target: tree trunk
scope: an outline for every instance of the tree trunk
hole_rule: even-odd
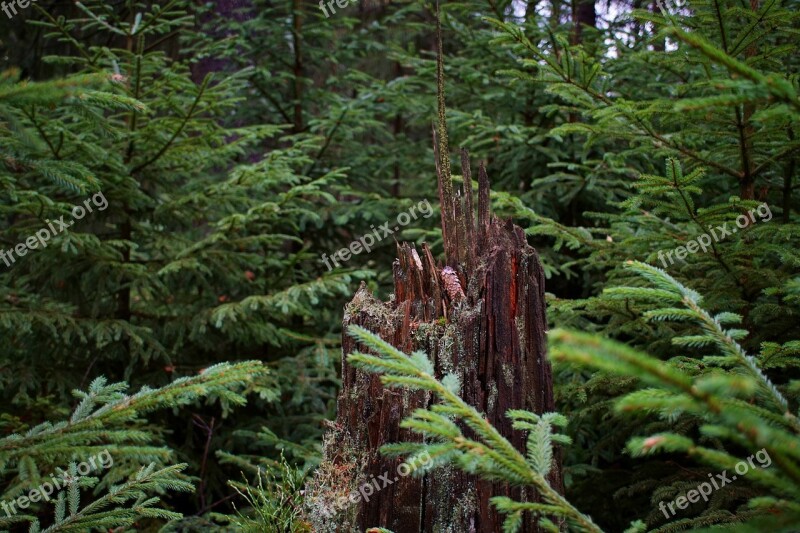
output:
[[[479,174],[478,216],[475,222],[468,154],[462,152],[462,168],[466,177],[463,195],[453,196],[451,187],[442,186],[446,175],[438,166],[447,267],[438,266],[426,244],[419,251],[406,242],[400,245],[394,267],[394,297],[387,302],[376,301],[363,284],[344,312],[342,385],[336,422],[325,440],[324,460],[308,490],[308,500],[312,502],[315,531],[362,531],[371,527],[385,527],[397,533],[418,532],[501,532],[503,519],[490,504],[490,497],[504,495],[522,501],[537,501],[532,491],[482,480],[450,467],[438,468],[421,478],[403,477],[399,460],[382,457],[378,449],[384,444],[402,441],[417,441],[421,438],[400,426],[400,422],[418,408],[425,408],[432,400],[427,393],[384,388],[377,375],[357,370],[347,363],[346,354],[365,349],[346,334],[348,325],[357,324],[374,332],[403,351],[421,350],[430,355],[438,377],[453,371],[461,378],[463,399],[479,409],[498,430],[524,454],[525,434],[513,430],[505,413],[510,409],[525,409],[540,413],[554,410],[551,369],[545,353],[545,321],[544,276],[536,251],[527,244],[523,229],[489,215],[489,180],[482,165]],[[560,459],[551,473],[551,484],[562,490]],[[521,532],[537,531],[532,519],[527,516]]]
[[[595,0],[572,0],[572,20],[573,24],[572,39],[572,45],[579,44],[583,41],[582,36],[582,31],[584,26],[596,28],[597,18],[595,4]]]

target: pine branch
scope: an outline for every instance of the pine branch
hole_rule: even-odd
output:
[[[400,425],[428,437],[434,437],[439,444],[430,445],[410,443],[384,447],[384,453],[427,452],[434,458],[433,464],[452,462],[466,472],[477,472],[486,477],[534,487],[548,504],[541,508],[528,507],[511,509],[505,500],[497,500],[495,504],[511,511],[513,516],[507,522],[510,531],[516,531],[514,515],[523,510],[542,512],[552,507],[579,530],[597,532],[602,531],[591,519],[573,507],[566,499],[550,486],[545,477],[552,459],[551,453],[550,424],[565,425],[566,419],[554,414],[539,415],[522,411],[509,412],[508,416],[515,419],[515,428],[533,430],[534,435],[544,440],[529,438],[528,460],[479,413],[459,396],[460,385],[455,375],[449,375],[439,382],[433,375],[433,367],[426,355],[420,352],[405,355],[376,335],[362,328],[352,326],[348,332],[378,355],[356,353],[348,355],[348,361],[357,367],[370,372],[382,373],[381,380],[387,386],[429,391],[435,394],[442,403],[433,405],[430,409],[419,409]],[[464,437],[459,427],[450,420],[461,420],[479,436],[479,441]]]

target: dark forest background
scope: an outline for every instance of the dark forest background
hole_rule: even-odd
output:
[[[89,531],[99,528],[116,531],[310,531],[304,485],[314,475],[339,388],[342,310],[363,281],[383,299],[391,292],[395,241],[425,242],[442,255],[431,126],[436,110],[436,14],[428,1],[354,1],[327,18],[317,3],[300,0],[150,1],[39,1],[12,18],[0,13],[0,249],[9,250],[99,191],[110,204],[0,272],[0,470],[4,502],[28,492],[54,471],[108,448],[115,466],[61,500],[62,513],[43,501],[0,521],[7,530]],[[702,389],[722,405],[719,411],[659,392],[641,365],[615,366],[597,344],[556,339],[554,354],[582,349],[588,359],[554,358],[556,406],[569,420],[562,452],[568,501],[608,531],[622,531],[639,519],[641,530],[673,531],[715,525],[792,531],[800,522],[800,436],[796,417],[800,392],[800,257],[798,253],[799,3],[795,0],[699,0],[691,2],[467,0],[441,4],[450,147],[465,147],[490,171],[493,211],[521,226],[545,265],[549,324],[617,340],[656,363],[699,378],[716,369],[728,375]],[[769,443],[783,462],[778,473],[746,478],[668,519],[657,507],[729,464],[720,458],[743,457]],[[672,295],[650,292],[630,262],[648,263],[668,273],[679,286],[701,294],[711,327],[662,310],[676,304]],[[426,199],[436,210],[332,270],[321,260]],[[772,213],[703,251],[665,265],[657,256],[766,203]],[[642,455],[630,451],[632,439],[662,433],[670,438]],[[105,515],[89,505],[106,501]]]

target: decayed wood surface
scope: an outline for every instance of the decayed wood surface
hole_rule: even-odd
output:
[[[437,163],[446,265],[437,265],[428,247],[400,243],[394,267],[395,297],[387,302],[377,301],[363,285],[345,309],[344,332],[350,324],[364,326],[405,352],[422,349],[433,359],[438,378],[455,371],[461,379],[463,398],[486,414],[487,419],[523,453],[525,434],[513,430],[505,414],[508,409],[526,409],[540,413],[554,410],[551,369],[545,354],[545,328],[544,275],[536,251],[527,244],[523,231],[512,223],[496,219],[489,213],[489,182],[484,166],[480,166],[476,219],[468,154],[461,152],[465,188],[456,195],[448,178],[450,170]],[[345,492],[373,479],[382,479],[368,501],[361,497],[325,521],[330,531],[359,531],[378,526],[397,532],[500,532],[503,518],[488,503],[491,496],[504,495],[531,501],[536,496],[502,484],[487,482],[453,469],[436,469],[421,479],[397,476],[398,460],[382,457],[377,450],[385,443],[420,439],[399,426],[401,420],[432,400],[425,393],[385,389],[377,376],[351,368],[343,355],[343,381],[335,427],[327,438],[321,476],[339,480],[327,484]],[[343,354],[366,350],[345,333],[343,337]],[[551,479],[555,486],[561,488],[560,465],[555,466]],[[522,531],[536,531],[529,517]],[[331,511],[321,509],[322,516]]]

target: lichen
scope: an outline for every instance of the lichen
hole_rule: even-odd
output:
[[[316,470],[313,477],[305,485],[305,501],[307,518],[313,527],[313,531],[321,533],[336,533],[342,531],[355,531],[357,505],[348,498],[361,485],[367,458],[366,453],[357,447],[347,432],[337,427],[323,438],[323,460]]]
[[[453,364],[452,351],[458,331],[452,322],[445,327],[439,340],[436,352],[437,356],[438,369],[443,375],[454,372],[455,369]]]
[[[524,324],[523,317],[519,316],[515,316],[514,320],[517,332],[520,346],[525,346],[526,340],[525,329]]]
[[[514,382],[514,370],[511,365],[507,362],[502,362],[502,373],[505,384],[509,387],[512,387]]]
[[[438,495],[448,500],[456,502],[454,507],[443,512],[438,513],[439,518],[433,525],[433,530],[437,533],[462,533],[471,531],[475,531],[474,517],[478,512],[477,500],[474,488],[473,486],[465,492],[460,492],[457,498],[453,498],[454,494],[447,495],[443,494]],[[439,479],[445,479],[453,482],[455,471],[452,466],[444,466],[438,472]],[[452,493],[454,489],[448,484],[439,488]]]
[[[495,382],[491,381],[489,384],[488,407],[488,412],[493,413],[495,409],[496,404],[498,397],[498,389]]]
[[[363,282],[354,296],[352,300],[345,305],[344,315],[346,320],[351,319],[355,316],[362,314],[366,315],[382,323],[390,324],[392,320],[392,312],[390,306],[374,297]]]

